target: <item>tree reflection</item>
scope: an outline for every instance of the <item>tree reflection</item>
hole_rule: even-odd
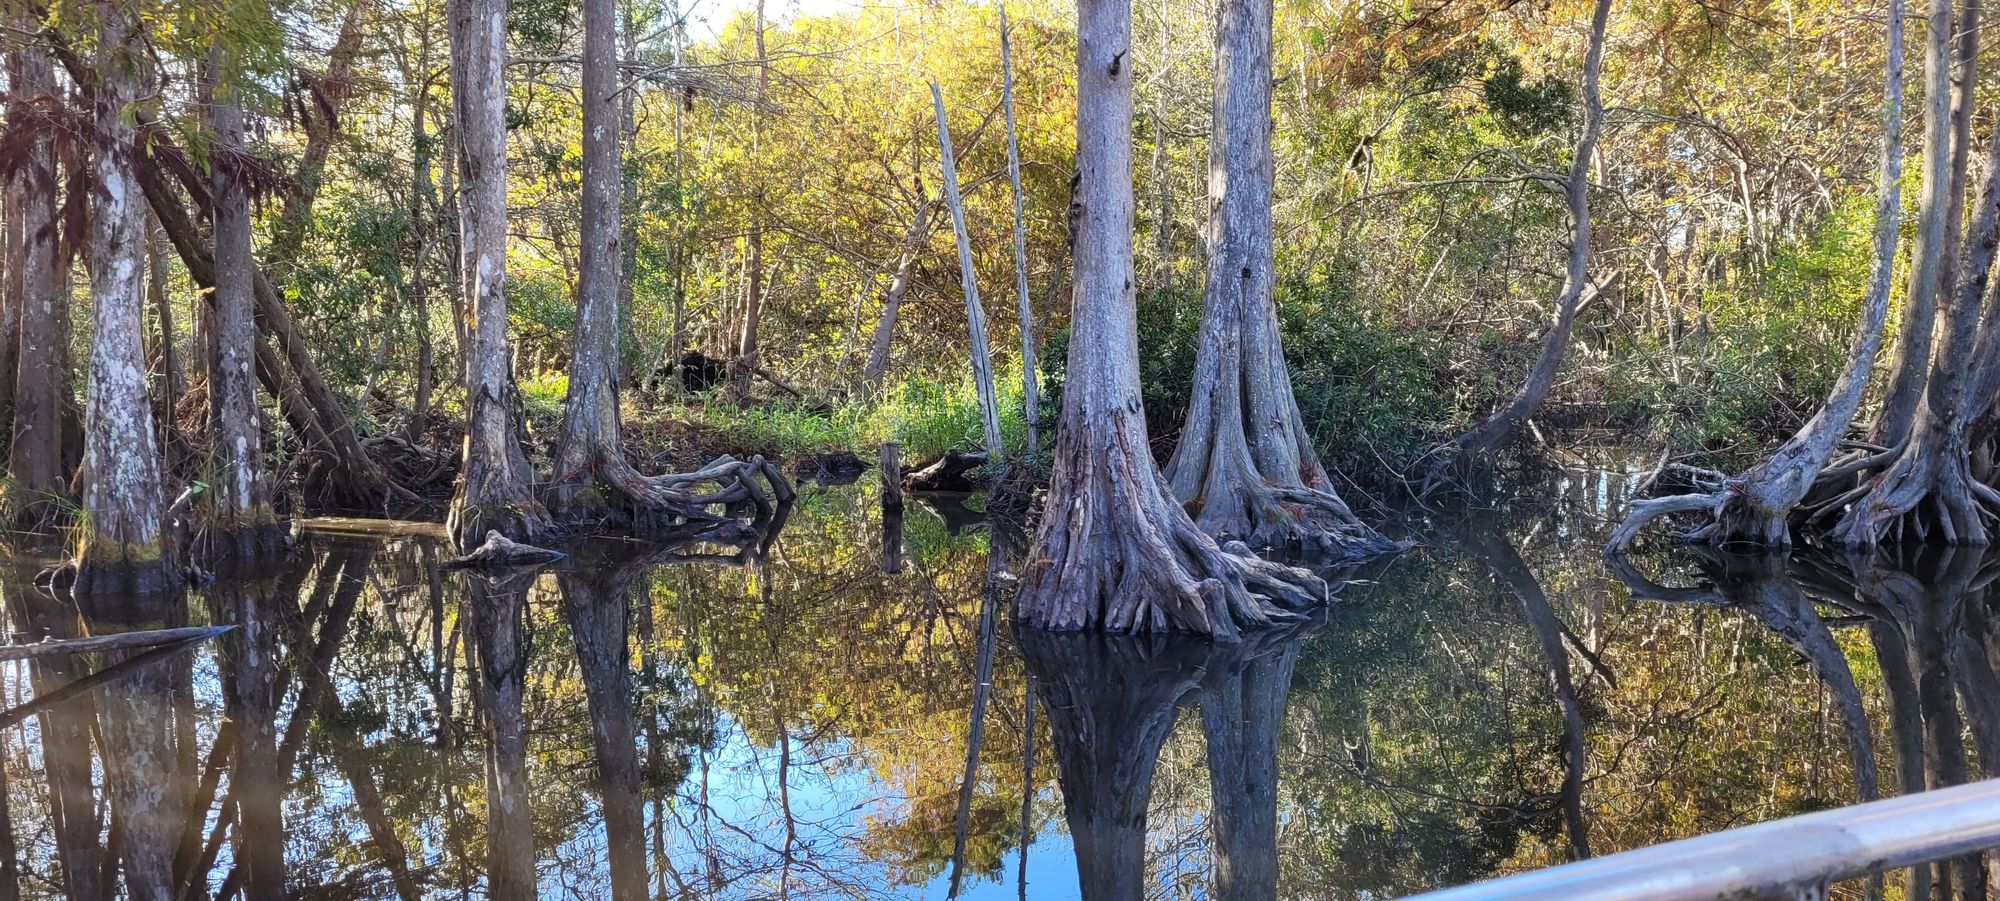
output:
[[[1016,629],[1015,638],[1049,725],[1066,821],[1075,846],[1081,892],[1084,901],[1124,901],[1146,897],[1148,816],[1156,766],[1181,707],[1197,701],[1203,705],[1217,837],[1218,897],[1241,899],[1275,897],[1276,744],[1290,678],[1306,628],[1296,627],[1249,636],[1238,644],[1218,644],[1180,634],[1121,635]]]

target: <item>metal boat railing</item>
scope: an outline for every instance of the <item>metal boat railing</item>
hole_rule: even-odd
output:
[[[1679,899],[1754,898],[1821,899],[1831,884],[2000,847],[2000,778],[1797,816],[1416,896],[1423,901],[1494,901],[1498,899],[1575,899],[1579,901],[1675,901]]]

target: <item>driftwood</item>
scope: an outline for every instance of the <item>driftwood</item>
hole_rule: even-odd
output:
[[[441,568],[448,569],[475,568],[495,568],[540,565],[562,559],[565,555],[561,552],[519,543],[509,539],[497,531],[489,531],[483,544],[468,554],[450,559],[442,564]]]
[[[963,453],[953,449],[943,456],[908,474],[903,480],[903,486],[910,491],[971,491],[976,489],[982,480],[976,477],[976,470],[988,463],[989,457],[987,453]]]
[[[213,627],[190,627],[128,632],[69,639],[61,639],[22,644],[0,645],[0,662],[51,656],[61,656],[135,649],[179,642],[205,640],[231,631],[236,626],[217,626]]]

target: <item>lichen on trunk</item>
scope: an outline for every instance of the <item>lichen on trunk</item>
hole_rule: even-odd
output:
[[[146,208],[134,169],[135,135],[128,108],[138,100],[141,84],[140,24],[126,7],[100,0],[93,134],[94,166],[90,231],[90,275],[94,322],[85,424],[82,525],[77,554],[76,593],[160,593],[177,587],[164,542],[162,464],[149,397],[143,346],[143,284]]]

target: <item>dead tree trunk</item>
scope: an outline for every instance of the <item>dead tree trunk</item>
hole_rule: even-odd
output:
[[[1899,224],[1900,197],[1904,6],[1902,0],[1888,0],[1882,145],[1873,240],[1874,263],[1858,329],[1846,366],[1822,407],[1797,433],[1762,463],[1725,483],[1719,491],[1638,501],[1609,538],[1606,553],[1622,554],[1643,527],[1655,518],[1679,512],[1704,512],[1709,522],[1688,534],[1689,539],[1710,543],[1786,547],[1791,543],[1788,517],[1818,480],[1861,403],[1886,320]]]
[[[176,588],[175,572],[164,542],[162,461],[152,409],[148,401],[143,346],[143,274],[147,219],[145,200],[135,175],[135,132],[128,110],[140,95],[142,61],[140,24],[128,8],[100,0],[93,133],[95,183],[92,193],[89,267],[95,312],[85,429],[83,488],[84,532],[78,543],[76,592],[154,594]]]
[[[1020,622],[1042,628],[1135,631],[1184,629],[1231,641],[1242,626],[1266,624],[1293,616],[1272,603],[1302,608],[1323,598],[1324,583],[1304,571],[1260,561],[1241,545],[1225,549],[1195,525],[1175,498],[1152,458],[1140,399],[1132,239],[1134,215],[1131,144],[1133,106],[1129,0],[1084,0],[1079,5],[1077,154],[1072,207],[1074,250],[1072,333],[1052,483],[1017,613]]]
[[[1000,10],[1000,49],[1002,68],[1002,103],[1005,119],[1008,172],[1011,187],[1013,249],[1020,336],[1024,417],[1026,421],[1026,453],[1031,456],[1039,453],[1040,405],[1037,356],[1032,302],[1029,284],[1024,203],[1014,105],[1010,29],[1003,4]]]
[[[1457,450],[1475,454],[1490,452],[1508,442],[1520,426],[1535,414],[1554,385],[1567,349],[1584,293],[1589,285],[1591,225],[1588,198],[1591,167],[1603,126],[1604,111],[1599,89],[1610,0],[1597,0],[1593,10],[1582,84],[1584,124],[1563,189],[1570,226],[1568,264],[1554,320],[1535,363],[1517,395],[1504,407],[1454,441]]]
[[[1271,217],[1273,195],[1271,39],[1272,0],[1226,0],[1218,7],[1211,151],[1207,289],[1188,421],[1166,473],[1176,499],[1193,514],[1197,526],[1222,541],[1242,541],[1254,548],[1304,549],[1323,555],[1346,556],[1393,550],[1395,545],[1359,521],[1335,492],[1304,428],[1281,345],[1274,296],[1276,278]]]
[[[274,550],[280,541],[268,483],[262,467],[262,431],[258,415],[255,374],[255,271],[248,190],[242,179],[243,141],[243,110],[233,99],[235,92],[220,85],[235,69],[231,55],[217,43],[210,56],[209,112],[217,146],[212,159],[211,206],[215,249],[214,288],[212,295],[215,353],[209,356],[209,408],[212,433],[215,528],[220,532],[218,550],[251,555]]]
[[[452,0],[450,30],[456,122],[460,140],[461,226],[462,234],[461,279],[471,347],[466,388],[467,424],[460,479],[451,507],[447,528],[463,550],[476,546],[490,530],[517,540],[532,541],[549,528],[548,515],[529,489],[532,473],[516,427],[518,402],[507,330],[505,279],[507,233],[505,135],[506,0]]]
[[[953,223],[967,314],[970,355],[981,409],[985,450],[992,461],[1004,459],[1006,450],[1001,432],[998,404],[984,309],[978,294],[977,279],[963,205],[960,193],[952,144],[940,87],[932,81],[931,88],[940,142],[942,192]]]
[[[15,393],[8,466],[12,481],[11,503],[16,526],[36,530],[54,525],[68,493],[62,434],[63,413],[69,391],[65,349],[69,340],[68,264],[61,253],[57,220],[58,186],[52,129],[47,119],[59,102],[50,59],[32,42],[23,41],[8,52],[13,90],[8,112],[11,127],[28,135],[8,187],[10,228],[18,222],[21,244],[9,264],[9,278],[18,279],[20,319],[15,367]]]

